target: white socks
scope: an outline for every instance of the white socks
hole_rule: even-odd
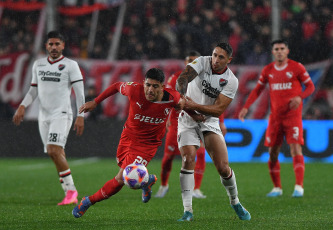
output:
[[[184,212],[187,211],[193,213],[192,206],[192,195],[194,187],[194,170],[191,170],[181,169],[180,176],[180,183],[181,187],[183,204],[184,208]]]
[[[67,191],[70,190],[76,191],[76,187],[75,187],[73,179],[71,173],[70,169],[67,169],[67,170],[60,172],[59,173],[59,179],[62,187],[65,193],[65,195]]]
[[[221,181],[221,182],[224,186],[226,190],[229,197],[230,203],[233,205],[237,205],[235,204],[239,203],[237,187],[235,174],[234,173],[232,169],[231,170],[231,174],[226,178],[220,177]]]

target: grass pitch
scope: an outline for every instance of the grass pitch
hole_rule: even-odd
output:
[[[61,201],[64,195],[60,186],[55,168],[50,159],[2,159],[0,161],[0,229],[146,229],[257,229],[333,229],[333,182],[332,178],[333,164],[315,163],[306,164],[305,181],[305,196],[301,198],[291,198],[294,184],[294,175],[291,163],[281,164],[281,175],[284,195],[277,198],[268,198],[264,196],[273,188],[268,173],[267,164],[259,163],[231,163],[237,178],[240,202],[250,211],[252,217],[251,221],[240,221],[229,204],[225,189],[221,184],[213,164],[207,164],[202,186],[202,190],[207,197],[206,199],[193,199],[194,215],[194,222],[177,222],[183,212],[179,181],[179,171],[181,164],[180,160],[175,160],[169,182],[170,186],[169,191],[165,198],[152,198],[147,204],[141,203],[141,190],[131,190],[125,187],[116,195],[91,207],[82,218],[76,219],[71,214],[74,205],[58,207],[57,203]],[[97,191],[106,181],[114,177],[118,169],[114,159],[71,159],[69,162],[80,198],[85,195],[90,195]],[[149,172],[155,174],[159,177],[161,160],[154,160],[148,166]],[[157,191],[160,182],[159,179],[153,188],[153,196]]]

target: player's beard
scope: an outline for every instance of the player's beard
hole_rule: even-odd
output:
[[[52,59],[56,59],[60,57],[61,56],[61,52],[60,52],[56,50],[52,50],[50,53],[50,55]]]

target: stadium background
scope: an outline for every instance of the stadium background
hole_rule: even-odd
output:
[[[36,58],[45,55],[43,45],[45,33],[50,30],[59,29],[67,37],[65,55],[78,61],[85,79],[85,87],[88,98],[88,88],[94,88],[98,94],[112,83],[118,81],[142,81],[145,70],[156,66],[162,68],[167,76],[184,67],[182,59],[187,51],[194,49],[199,51],[203,55],[210,55],[213,45],[220,41],[228,41],[234,49],[234,59],[230,67],[236,74],[240,82],[237,96],[225,114],[227,127],[229,132],[226,137],[231,162],[266,161],[267,157],[262,141],[269,111],[266,91],[251,109],[248,120],[242,123],[235,119],[241,106],[253,87],[263,65],[268,64],[271,60],[269,42],[274,38],[283,38],[288,41],[291,51],[290,58],[304,63],[316,85],[316,92],[305,101],[304,111],[305,143],[304,153],[307,161],[333,161],[332,156],[333,150],[331,134],[333,128],[332,119],[333,98],[332,93],[333,76],[331,60],[333,56],[333,0],[318,0],[314,1],[300,0],[288,1],[266,0],[226,1],[180,0],[175,1],[157,0],[146,1],[104,0],[25,1],[2,0],[0,6],[0,157],[41,157],[43,150],[37,127],[38,100],[28,109],[25,123],[16,129],[10,121],[13,113],[29,88],[31,76],[31,65]],[[127,98],[118,95],[104,102],[100,113],[93,118],[87,117],[85,134],[78,139],[72,131],[65,149],[69,157],[86,157],[91,156],[114,157],[123,124],[128,108]],[[287,145],[282,148],[281,162],[290,160]],[[163,145],[157,153],[157,157],[163,157]]]

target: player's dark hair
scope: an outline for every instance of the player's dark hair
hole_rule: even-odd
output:
[[[272,48],[275,44],[285,44],[288,48],[288,42],[286,40],[282,39],[278,39],[271,42],[271,44]]]
[[[159,82],[164,83],[165,77],[163,71],[157,68],[153,68],[149,69],[146,73],[145,76],[146,80],[147,78],[159,81]]]
[[[192,50],[187,53],[186,57],[193,56],[198,56],[198,57],[202,55],[197,51],[193,50]]]
[[[217,43],[216,47],[220,47],[221,49],[225,50],[229,57],[231,57],[233,53],[233,50],[230,44],[225,42],[222,42],[218,44]]]
[[[64,36],[58,31],[50,31],[47,35],[47,40],[51,38],[57,38],[64,42],[65,40]]]

